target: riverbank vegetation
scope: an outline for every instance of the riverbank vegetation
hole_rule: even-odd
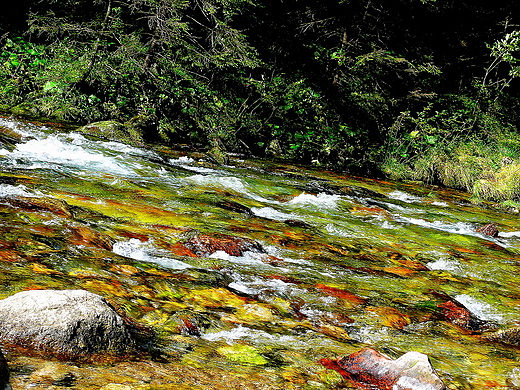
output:
[[[520,34],[515,3],[509,2],[477,3],[468,1],[428,0],[376,0],[315,2],[306,0],[269,1],[263,0],[113,0],[99,1],[73,0],[18,1],[0,15],[0,108],[17,113],[56,118],[84,124],[100,120],[139,121],[145,140],[207,148],[222,144],[228,151],[260,156],[268,154],[326,168],[441,184],[473,192],[477,197],[499,201],[520,199],[520,87]]]

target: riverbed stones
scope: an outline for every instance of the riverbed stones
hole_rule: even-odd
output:
[[[356,385],[360,386],[369,387],[374,386],[379,389],[384,390],[444,390],[446,387],[432,366],[427,355],[414,351],[406,353],[397,359],[393,360],[373,349],[366,348],[340,359],[335,360],[327,359],[320,360],[320,363],[326,367],[337,371],[346,379]]]
[[[93,354],[102,354],[119,355],[132,352],[136,349],[137,345],[131,322],[117,313],[113,306],[108,303],[103,297],[84,290],[32,290],[21,292],[0,301],[0,341],[9,346],[41,352],[65,358],[87,358]]]
[[[10,377],[9,371],[6,359],[5,358],[1,351],[0,352],[0,390],[11,390],[11,387],[9,383]]]

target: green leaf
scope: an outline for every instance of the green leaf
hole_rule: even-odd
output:
[[[43,91],[46,92],[50,91],[54,89],[59,89],[58,85],[60,85],[57,82],[53,81],[48,81],[44,84],[43,89]]]

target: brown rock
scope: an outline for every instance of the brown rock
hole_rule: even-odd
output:
[[[498,237],[498,233],[499,233],[498,229],[493,223],[489,223],[477,229],[476,232],[477,232],[493,237]]]
[[[334,360],[328,359],[323,359],[319,362],[326,367],[337,371],[347,380],[353,384],[362,388],[374,388],[382,390],[442,390],[446,389],[445,385],[436,373],[427,356],[418,352],[409,352],[394,360],[391,359],[370,348],[366,348],[341,359]]]
[[[232,256],[241,256],[244,252],[249,251],[265,253],[265,251],[260,244],[255,241],[245,238],[223,235],[214,236],[204,235],[200,235],[189,240],[184,243],[184,246],[200,257],[208,256],[218,251],[223,251]]]

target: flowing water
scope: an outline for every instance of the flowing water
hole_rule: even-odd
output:
[[[450,389],[507,389],[519,384],[519,347],[488,341],[484,332],[515,327],[520,323],[519,265],[520,235],[517,216],[473,205],[466,194],[438,188],[373,180],[266,161],[233,158],[229,166],[216,167],[203,154],[157,148],[144,149],[91,138],[52,124],[24,122],[3,116],[0,125],[23,136],[0,151],[0,263],[1,299],[26,289],[85,289],[105,296],[134,319],[156,331],[158,352],[134,361],[82,364],[8,353],[14,389],[63,388],[41,373],[46,368],[69,375],[68,387],[82,389],[116,388],[125,389],[320,389],[350,388],[337,373],[318,364],[319,359],[344,356],[369,346],[394,358],[410,350],[427,353],[438,373]],[[197,258],[182,243],[201,235],[248,238],[262,245],[233,255],[220,249]],[[451,323],[439,306],[448,300],[464,306],[488,328],[478,331]],[[494,221],[500,232],[497,239],[474,232],[479,226]]]

